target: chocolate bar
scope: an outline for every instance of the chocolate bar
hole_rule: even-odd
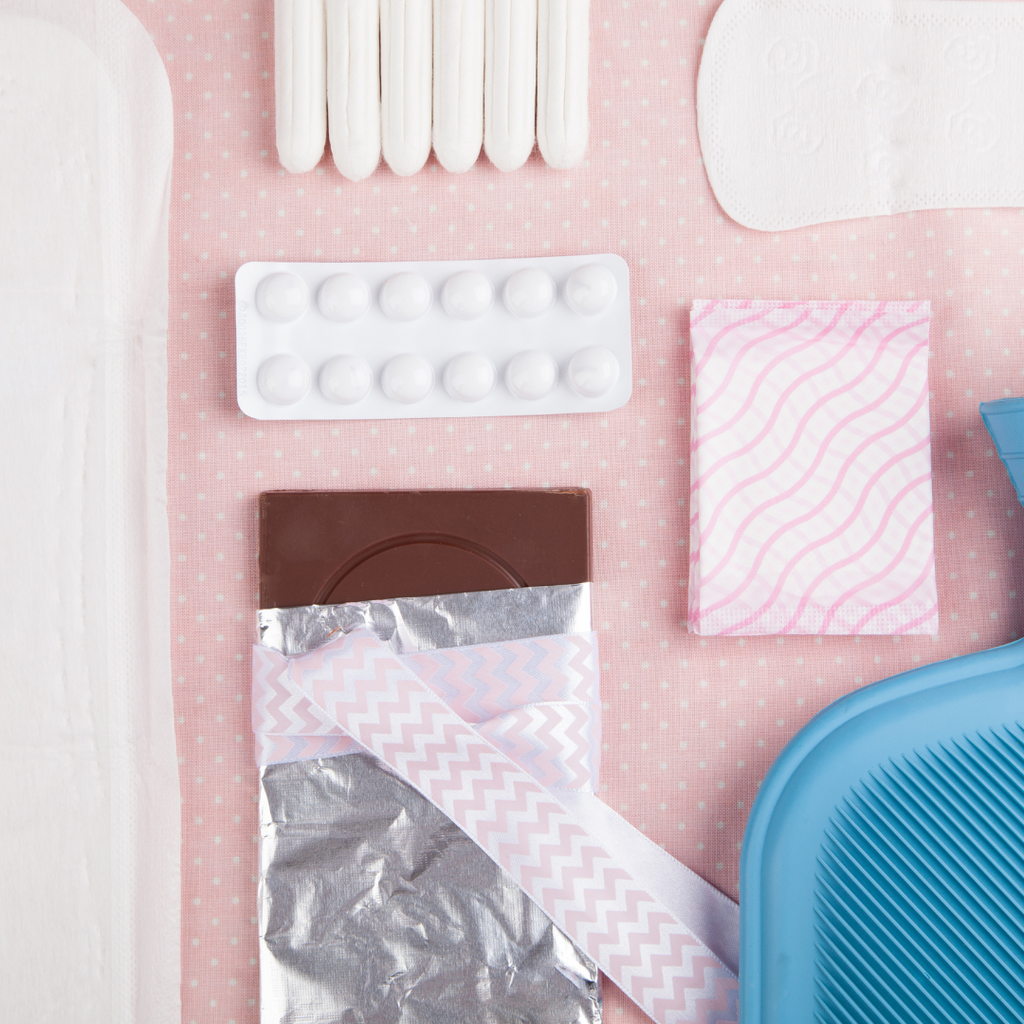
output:
[[[589,490],[538,490],[345,492],[283,491],[262,493],[259,504],[260,607],[269,608],[579,583],[590,580],[590,494]]]
[[[475,843],[424,798],[365,753],[261,766],[260,941],[262,1024],[279,1024],[300,1018],[310,1024],[342,1021],[486,1024],[502,1019],[528,1024],[600,1024],[602,1017],[596,965],[569,941]],[[585,584],[589,577],[589,491],[500,491],[444,492],[270,492],[260,496],[260,583],[262,608],[293,609],[260,613],[264,623],[287,618],[309,623],[311,636],[321,637],[324,615],[345,623],[344,609],[302,609],[303,605],[455,595],[405,609],[414,628],[401,629],[404,640],[430,647],[451,642],[452,630],[466,642],[485,642],[501,621],[500,635],[517,638],[590,626],[569,584]],[[387,631],[401,617],[391,600],[388,607],[362,606],[352,613]],[[303,650],[303,635],[292,629],[289,642]],[[553,587],[556,593],[516,588]]]

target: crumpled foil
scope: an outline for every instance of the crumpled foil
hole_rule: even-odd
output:
[[[392,643],[399,654],[425,650],[448,648],[591,630],[590,584],[577,584],[350,603],[260,610],[258,616],[260,643],[287,656],[303,654],[323,645],[334,635],[366,627],[380,639]]]
[[[573,945],[477,845],[433,805],[368,753],[261,767],[259,914],[262,1024],[601,1024],[597,966]],[[299,654],[324,643],[332,632],[366,626],[405,652],[589,630],[589,588],[587,584],[261,611],[260,641],[287,654]]]

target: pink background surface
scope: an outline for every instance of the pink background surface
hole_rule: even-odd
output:
[[[275,157],[271,0],[129,0],[165,59],[174,95],[176,139],[171,215],[169,516],[171,525],[174,671],[184,824],[183,1019],[187,1022],[255,1022],[258,1018],[255,917],[256,781],[249,721],[248,648],[256,633],[256,494],[272,488],[592,487],[594,497],[594,607],[601,644],[605,711],[604,796],[627,818],[716,885],[735,897],[742,831],[760,780],[782,746],[810,716],[842,693],[922,663],[1008,641],[1018,635],[1023,514],[977,414],[978,401],[1024,392],[1022,269],[1024,210],[947,211],[827,225],[773,235],[741,229],[721,214],[702,170],[693,109],[700,45],[715,8],[703,2],[595,2],[592,10],[591,139],[586,164],[570,172],[549,171],[536,154],[524,169],[504,176],[484,159],[467,175],[451,176],[434,164],[404,180],[383,167],[358,186],[340,178],[327,154],[315,172],[295,178],[280,170]],[[699,638],[686,634],[689,381],[685,323],[693,297],[932,299],[932,414],[940,636],[933,638]],[[451,259],[589,252],[619,252],[631,266],[635,397],[617,413],[566,418],[330,423],[261,423],[241,416],[234,399],[232,275],[244,260]],[[641,1014],[608,985],[607,1017],[639,1021]]]

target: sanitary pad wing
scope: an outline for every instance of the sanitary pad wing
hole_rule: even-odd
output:
[[[717,10],[703,49],[697,87],[698,129],[703,159],[714,194],[728,215],[747,227],[771,231],[842,219],[951,207],[1019,206],[1024,203],[1021,68],[1024,57],[1024,4],[973,0],[727,0]]]
[[[691,452],[689,630],[702,634],[863,634],[937,633],[938,615],[934,561],[928,389],[929,302],[790,302],[697,300],[691,310]]]

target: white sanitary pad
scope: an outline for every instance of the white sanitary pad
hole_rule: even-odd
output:
[[[725,0],[715,15],[705,43],[698,79],[697,114],[702,154],[713,191],[724,210],[740,224],[761,230],[781,230],[827,221],[934,208],[1024,206],[1024,104],[1020,77],[1024,61],[1024,3],[966,0]]]
[[[167,219],[172,147],[171,93],[162,62],[143,26],[116,0],[0,0],[0,224],[1,351],[6,369],[0,379],[0,647],[4,655],[0,736],[0,918],[0,971],[4,1020],[88,1024],[179,1024],[180,811],[169,667],[169,559],[165,492],[166,420]]]

